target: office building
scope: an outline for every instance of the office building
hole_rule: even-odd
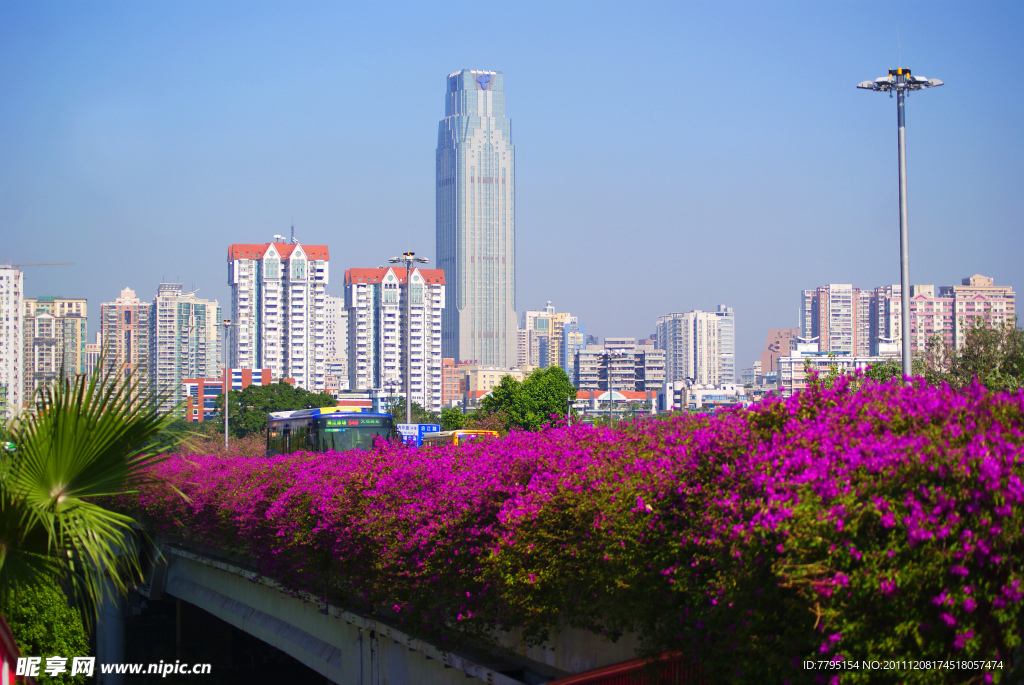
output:
[[[12,418],[20,409],[23,403],[23,325],[22,321],[23,311],[24,281],[23,273],[18,269],[9,265],[0,265],[0,419],[6,420]]]
[[[442,313],[445,308],[445,273],[438,269],[412,269],[410,313],[411,322],[405,321],[406,271],[405,267],[350,268],[345,273],[345,298],[348,314],[349,386],[351,390],[387,390],[396,395],[404,392],[405,330],[411,325],[411,364],[410,389],[412,401],[431,411],[440,411],[443,401],[442,348]]]
[[[732,308],[720,304],[716,311],[706,312],[699,310],[672,313],[659,317],[657,322],[656,341],[657,347],[666,353],[666,380],[671,383],[682,381],[715,387],[725,383],[735,382],[735,316]]]
[[[329,255],[327,246],[289,243],[281,236],[275,236],[275,242],[264,244],[232,244],[228,252],[228,282],[232,290],[230,344],[230,364],[239,368],[270,368],[276,377],[294,377],[297,386],[312,392],[323,392],[326,385],[326,289],[329,279]]]
[[[509,367],[517,362],[517,329],[515,287],[515,171],[510,119],[505,117],[504,78],[502,72],[464,70],[448,75],[444,118],[439,124],[436,158],[436,253],[439,266],[450,285],[451,304],[444,315],[443,357],[491,366]]]
[[[104,372],[114,374],[122,379],[128,379],[130,374],[133,382],[138,383],[139,390],[144,392],[149,390],[150,378],[150,340],[153,303],[140,300],[132,289],[126,287],[114,301],[101,304],[100,313],[101,336],[105,355],[104,362]]]
[[[85,349],[87,334],[87,308],[85,299],[43,296],[35,298],[24,298],[24,309],[22,321],[24,339],[23,362],[23,399],[30,401],[36,391],[58,379],[70,378],[84,373],[86,368]]]
[[[218,302],[197,297],[195,292],[184,292],[181,283],[160,283],[154,300],[150,336],[150,390],[161,398],[160,411],[170,412],[179,401],[178,393],[184,378],[210,378],[216,376],[223,367],[221,363],[222,312]]]

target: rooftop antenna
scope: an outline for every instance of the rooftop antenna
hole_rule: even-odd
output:
[[[294,223],[292,223],[291,228],[291,241],[292,245],[297,243],[295,236],[294,229]]]

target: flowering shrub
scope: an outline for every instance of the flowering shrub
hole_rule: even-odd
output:
[[[127,505],[155,531],[247,556],[263,571],[297,588],[333,594],[396,614],[409,630],[482,637],[495,627],[522,626],[533,640],[566,623],[614,636],[637,631],[650,653],[671,649],[691,655],[713,675],[727,682],[958,682],[1005,679],[1020,642],[1024,570],[1024,394],[993,394],[976,385],[967,391],[839,378],[832,389],[819,386],[787,400],[771,399],[744,411],[636,422],[616,428],[577,426],[514,434],[500,440],[423,451],[390,444],[375,451],[224,459],[212,456],[178,456],[155,467],[159,475],[191,497],[186,503],[168,486],[152,486]],[[1000,659],[1007,670],[975,671],[804,671],[802,660],[940,659]]]

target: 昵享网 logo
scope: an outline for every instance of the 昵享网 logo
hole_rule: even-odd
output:
[[[492,74],[483,74],[478,76],[476,80],[480,86],[482,90],[487,90],[488,85],[492,79]]]

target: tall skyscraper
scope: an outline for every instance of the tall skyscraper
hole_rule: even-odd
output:
[[[0,265],[0,420],[10,419],[22,406],[23,327],[22,321],[23,309],[24,280],[23,273],[18,269],[9,265]]]
[[[199,298],[192,292],[183,292],[182,283],[161,283],[156,294],[150,334],[151,352],[151,390],[162,397],[161,411],[170,412],[180,400],[182,384],[185,379],[215,377],[220,373],[221,309],[218,302]]]
[[[294,378],[297,386],[312,392],[324,392],[326,379],[325,354],[326,304],[329,258],[327,246],[284,242],[280,241],[266,244],[233,244],[228,249],[228,284],[232,287],[230,363],[232,367],[246,369],[269,368],[275,378]]]
[[[23,327],[24,339],[23,398],[31,399],[36,390],[60,378],[71,378],[86,371],[85,347],[87,342],[87,311],[85,299],[43,296],[24,299]]]
[[[507,368],[517,363],[517,326],[515,296],[515,232],[514,153],[510,120],[506,118],[502,72],[464,70],[448,75],[444,120],[440,121],[436,157],[436,251],[439,268],[444,271],[452,300],[443,321],[443,355],[459,361]]]

